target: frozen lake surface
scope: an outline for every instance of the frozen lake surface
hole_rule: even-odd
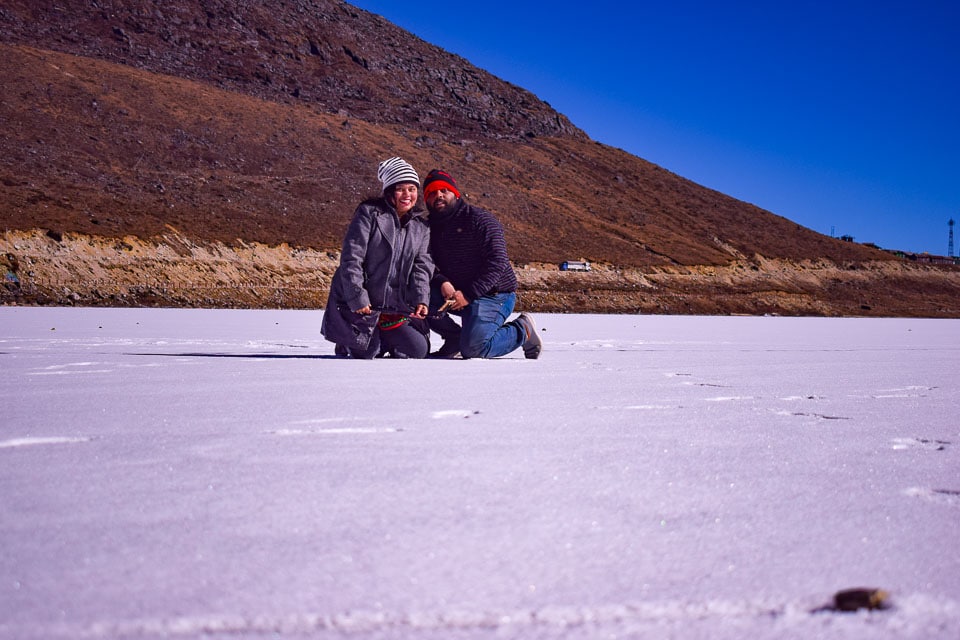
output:
[[[319,334],[321,312],[19,308],[0,308],[0,549],[0,638],[415,638],[419,639],[770,638],[959,638],[960,623],[960,320],[537,315],[545,343],[541,360],[525,361],[520,352],[495,361],[340,361]],[[872,586],[890,592],[891,609],[848,613],[823,610],[838,590]]]

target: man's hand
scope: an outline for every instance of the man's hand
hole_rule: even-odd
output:
[[[469,301],[465,297],[461,291],[455,289],[451,282],[447,281],[440,286],[440,291],[441,295],[446,301],[440,309],[441,312],[448,309],[456,311],[460,310],[469,305]]]
[[[461,291],[457,290],[453,294],[449,299],[453,300],[452,304],[450,305],[450,309],[457,311],[462,309],[469,305],[469,300],[466,299],[464,295]]]
[[[370,305],[367,305],[363,307],[354,311],[354,313],[356,313],[362,315],[367,315],[371,313],[372,313],[372,309]]]

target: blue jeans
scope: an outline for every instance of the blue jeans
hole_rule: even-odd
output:
[[[462,358],[492,358],[505,355],[520,347],[524,339],[524,331],[514,323],[507,323],[507,318],[512,314],[516,301],[516,294],[512,292],[482,297],[472,301],[463,310],[448,312],[461,317],[462,322],[459,326],[451,317],[429,320],[430,328],[441,336],[444,341],[459,345]],[[431,301],[431,310],[436,309],[443,303],[437,291],[436,296]]]

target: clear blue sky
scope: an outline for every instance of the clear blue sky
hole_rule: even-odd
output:
[[[382,0],[354,0],[350,3],[383,17],[423,39],[539,96],[595,140],[627,151],[689,179],[788,218],[823,234],[852,235],[856,240],[914,252],[947,253],[948,219],[960,220],[960,3],[956,0],[793,2],[662,0],[572,2],[535,0],[423,3]],[[955,237],[955,253],[960,253],[960,237]]]

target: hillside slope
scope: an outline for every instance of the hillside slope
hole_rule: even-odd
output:
[[[890,254],[821,235],[774,214],[696,184],[626,152],[594,142],[546,103],[373,15],[336,0],[269,1],[246,6],[224,1],[8,0],[0,9],[0,79],[5,89],[0,118],[7,125],[0,146],[0,250],[15,254],[24,234],[72,235],[101,250],[77,253],[70,268],[44,263],[60,245],[27,257],[40,284],[34,300],[59,301],[60,292],[48,284],[76,274],[68,290],[80,302],[127,303],[84,288],[82,273],[95,273],[97,265],[79,263],[137,239],[158,246],[173,232],[182,259],[193,259],[200,275],[212,267],[188,246],[221,246],[232,252],[253,243],[287,252],[289,261],[306,252],[335,255],[356,202],[376,190],[375,165],[381,158],[402,154],[422,172],[441,166],[455,174],[472,201],[495,212],[506,225],[510,254],[518,265],[553,265],[565,259],[586,259],[616,270],[685,274],[692,268],[765,272],[769,265],[816,263],[840,268],[895,261]],[[724,312],[850,313],[864,308],[883,316],[906,305],[914,315],[960,313],[948,300],[960,285],[942,285],[923,303],[924,274],[935,272],[957,280],[955,270],[918,267],[918,280],[910,279],[910,303],[892,304],[904,291],[889,290],[889,273],[883,268],[842,295],[828,294],[829,283],[803,290],[803,299],[833,298],[832,306],[745,303],[743,296],[724,296],[725,279],[697,291],[725,303],[645,304],[631,283],[618,276],[597,285],[608,290],[623,285],[629,295],[624,308]],[[173,276],[157,261],[126,262],[124,281],[140,290],[163,275],[194,282],[181,263]],[[574,283],[566,302],[548,292],[527,299],[544,308],[614,309]],[[130,298],[141,303],[230,305],[230,285],[208,277],[205,287],[227,287],[226,295]],[[274,286],[302,287],[305,283],[283,281],[294,269],[278,268],[262,275]],[[667,290],[689,280],[682,279],[663,283]]]
[[[425,133],[391,125],[378,125],[317,111],[309,106],[277,103],[183,79],[94,59],[19,46],[0,45],[0,78],[9,96],[0,106],[0,115],[11,124],[0,161],[5,210],[20,228],[44,228],[111,235],[156,235],[167,223],[194,237],[225,241],[236,239],[336,249],[356,202],[376,189],[376,161],[398,152],[422,169],[447,166],[475,202],[498,213],[507,227],[512,254],[517,261],[555,261],[576,257],[628,266],[651,264],[722,264],[739,255],[803,259],[813,256],[841,260],[886,258],[885,254],[822,236],[779,217],[700,186],[624,152],[578,137],[536,137],[521,141],[485,139],[474,143],[433,138],[424,145]]]

